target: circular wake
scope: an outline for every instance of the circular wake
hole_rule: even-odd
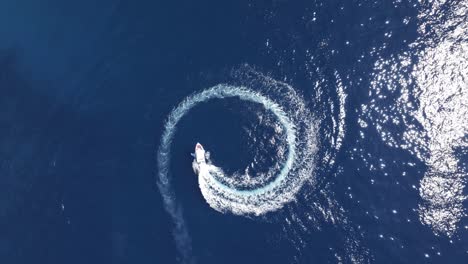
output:
[[[280,209],[290,202],[294,201],[301,187],[308,181],[308,186],[315,186],[315,176],[314,171],[316,155],[318,148],[317,137],[318,131],[316,122],[301,96],[290,86],[281,86],[274,83],[266,85],[255,85],[256,92],[243,86],[234,86],[221,84],[189,96],[182,101],[169,115],[165,125],[157,155],[158,173],[158,187],[163,198],[165,207],[175,224],[174,235],[178,249],[184,259],[183,262],[192,262],[191,250],[191,240],[185,225],[181,206],[177,203],[170,178],[171,144],[179,121],[192,109],[199,104],[213,99],[238,98],[242,101],[258,104],[274,117],[270,119],[262,117],[261,124],[270,126],[274,132],[275,138],[284,142],[276,142],[274,146],[279,146],[276,152],[266,154],[275,158],[277,163],[266,172],[258,173],[255,178],[250,177],[248,167],[244,175],[235,177],[225,174],[223,170],[212,164],[203,164],[198,168],[199,174],[199,185],[204,198],[213,209],[222,212],[229,212],[239,215],[261,215]]]
[[[219,211],[229,211],[236,214],[253,214],[258,215],[281,208],[286,203],[292,200],[306,178],[297,176],[293,171],[301,168],[301,162],[297,162],[297,150],[304,146],[297,139],[297,132],[294,123],[299,108],[293,108],[297,112],[290,117],[278,104],[260,93],[241,87],[225,85],[218,85],[188,97],[172,111],[166,123],[158,156],[158,163],[160,171],[159,177],[162,183],[168,183],[168,170],[170,158],[170,146],[177,124],[185,114],[198,104],[213,99],[221,99],[231,97],[237,97],[242,100],[261,104],[265,109],[271,111],[285,132],[287,147],[287,157],[282,167],[276,174],[273,180],[262,186],[250,189],[240,189],[224,182],[222,178],[227,179],[221,169],[209,164],[202,164],[199,169],[199,185],[204,197],[211,207]],[[310,133],[314,132],[309,124],[308,129]],[[260,179],[267,175],[259,175]]]

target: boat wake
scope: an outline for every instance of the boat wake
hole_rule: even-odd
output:
[[[188,97],[175,108],[170,114],[165,127],[157,157],[159,172],[158,186],[163,196],[166,209],[176,223],[176,239],[183,237],[188,238],[187,232],[184,228],[182,213],[176,202],[169,177],[170,147],[177,124],[185,114],[198,104],[213,99],[220,99],[232,97],[236,97],[242,100],[260,104],[275,116],[278,130],[284,131],[287,148],[284,163],[278,171],[274,171],[275,176],[273,180],[270,173],[258,174],[254,185],[246,181],[238,180],[248,177],[239,177],[235,179],[224,174],[222,169],[212,165],[204,165],[199,167],[199,183],[202,194],[211,207],[222,212],[228,211],[240,215],[259,215],[279,209],[285,204],[293,200],[296,194],[306,180],[310,180],[313,176],[314,158],[317,148],[315,136],[316,132],[312,116],[308,113],[301,97],[291,88],[276,94],[286,104],[287,108],[283,108],[280,104],[268,98],[258,91],[254,91],[245,87],[220,84]],[[178,243],[181,252],[190,252],[190,247],[185,240]],[[296,158],[300,156],[300,161]]]
[[[211,207],[222,212],[229,211],[236,214],[249,214],[260,215],[270,211],[274,211],[293,199],[307,177],[297,177],[297,175],[305,175],[304,171],[311,172],[314,164],[313,160],[305,159],[298,161],[296,157],[307,152],[311,158],[316,150],[313,122],[311,116],[303,112],[304,107],[299,99],[298,95],[294,94],[297,107],[290,108],[300,110],[295,113],[288,113],[283,110],[280,105],[258,92],[241,87],[226,85],[218,85],[186,98],[171,114],[167,123],[158,157],[158,162],[160,170],[160,181],[163,185],[163,189],[167,188],[169,181],[167,176],[169,160],[170,144],[178,122],[188,111],[198,104],[215,98],[220,99],[231,97],[237,97],[243,100],[261,104],[267,110],[272,112],[286,134],[287,149],[286,160],[274,179],[263,186],[249,189],[244,182],[242,189],[234,187],[236,181],[230,180],[231,184],[224,183],[220,178],[228,179],[220,168],[210,165],[199,166],[199,180],[200,188],[204,197]],[[255,178],[269,178],[268,175],[259,175]]]
[[[309,103],[289,85],[260,74],[248,67],[235,72],[238,85],[220,84],[189,96],[171,111],[166,122],[157,155],[158,173],[158,186],[163,198],[165,207],[175,224],[174,235],[177,247],[185,263],[193,262],[191,244],[180,206],[177,201],[170,178],[171,146],[179,121],[199,104],[210,100],[236,98],[248,104],[257,105],[251,110],[257,118],[254,129],[245,128],[252,145],[253,160],[247,168],[240,173],[229,173],[214,164],[207,158],[207,163],[193,164],[194,171],[198,174],[199,187],[204,198],[210,207],[220,212],[252,217],[261,216],[277,211],[286,212],[304,225],[311,225],[310,229],[299,228],[306,233],[293,236],[291,243],[302,242],[294,241],[317,230],[316,224],[323,210],[305,207],[311,209],[305,214],[295,209],[294,203],[308,200],[308,205],[315,206],[313,194],[319,182],[316,175],[326,173],[328,167],[333,167],[335,156],[341,146],[344,135],[344,101],[346,97],[342,86],[338,85],[337,93],[339,105],[332,104],[332,100],[324,99],[319,86],[315,87],[320,101],[314,106]],[[336,212],[342,210],[333,201],[324,218],[334,219],[333,224],[339,225],[342,217]],[[289,218],[280,217],[279,222],[285,221],[285,232],[293,227],[288,223]],[[318,195],[325,200],[331,201],[327,191],[322,190]],[[315,106],[320,113],[319,117],[312,114]],[[322,163],[318,174],[316,166],[316,160]],[[271,131],[268,135],[258,135],[259,131]],[[322,152],[318,153],[321,144],[325,145]],[[339,85],[339,77],[335,76]],[[322,111],[330,111],[328,115]]]

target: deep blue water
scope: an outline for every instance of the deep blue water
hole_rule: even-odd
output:
[[[443,46],[447,34],[467,29],[463,1],[448,1],[439,6],[413,1],[122,1],[48,1],[3,0],[0,6],[0,263],[176,263],[183,260],[176,243],[173,219],[167,213],[157,183],[156,155],[167,116],[186,96],[221,83],[247,85],[246,76],[253,72],[288,84],[304,98],[308,110],[318,119],[318,146],[313,183],[301,189],[296,199],[279,210],[260,216],[242,216],[214,211],[204,199],[191,165],[194,144],[199,141],[212,153],[214,162],[230,172],[242,171],[255,156],[255,147],[246,131],[261,107],[232,99],[203,102],[181,120],[172,145],[170,172],[173,196],[182,211],[191,246],[190,259],[200,263],[467,263],[468,243],[465,188],[449,204],[437,203],[440,199],[424,196],[423,178],[439,173],[430,157],[455,157],[459,167],[442,171],[447,179],[466,179],[467,149],[466,122],[453,128],[464,135],[453,144],[454,154],[430,147],[440,139],[430,126],[438,114],[427,124],[395,101],[407,89],[416,108],[424,106],[423,93],[411,85],[424,83],[415,76],[428,67],[424,54]],[[413,81],[407,87],[400,83],[382,100],[376,94],[380,83],[393,83],[386,75],[379,79],[379,60],[396,66],[388,75]],[[427,204],[453,212],[461,206],[463,213],[429,222],[423,220]],[[332,132],[333,122],[344,123],[343,145],[335,150],[337,136]],[[387,114],[392,118],[400,115],[409,117],[394,127],[383,121]],[[416,75],[405,70],[398,56],[408,57]],[[466,101],[447,112],[466,113]],[[467,45],[466,34],[460,34],[454,45]],[[452,76],[466,76],[465,68],[455,68]],[[427,73],[444,78],[437,65]],[[264,148],[262,165],[273,161]],[[335,158],[333,163],[323,161],[328,151]],[[465,54],[453,65],[467,65]],[[416,131],[416,137],[400,136],[408,130]],[[337,111],[340,104],[346,112],[341,120]],[[461,89],[455,96],[463,101],[466,95]],[[265,128],[256,127],[259,134],[272,133]],[[319,213],[329,210],[333,220]],[[339,95],[338,86],[344,87],[345,97]],[[428,10],[437,10],[437,15],[427,15]],[[455,219],[453,230],[447,223]]]

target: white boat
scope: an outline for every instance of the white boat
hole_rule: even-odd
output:
[[[198,164],[205,163],[206,163],[205,151],[203,147],[200,143],[197,143],[195,147],[195,159]]]

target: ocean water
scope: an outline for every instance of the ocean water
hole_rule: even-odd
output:
[[[48,1],[6,0],[0,1],[0,263],[468,263],[467,174],[468,162],[468,1],[192,1]],[[195,174],[192,167],[194,146],[198,141],[210,152],[209,165]]]

